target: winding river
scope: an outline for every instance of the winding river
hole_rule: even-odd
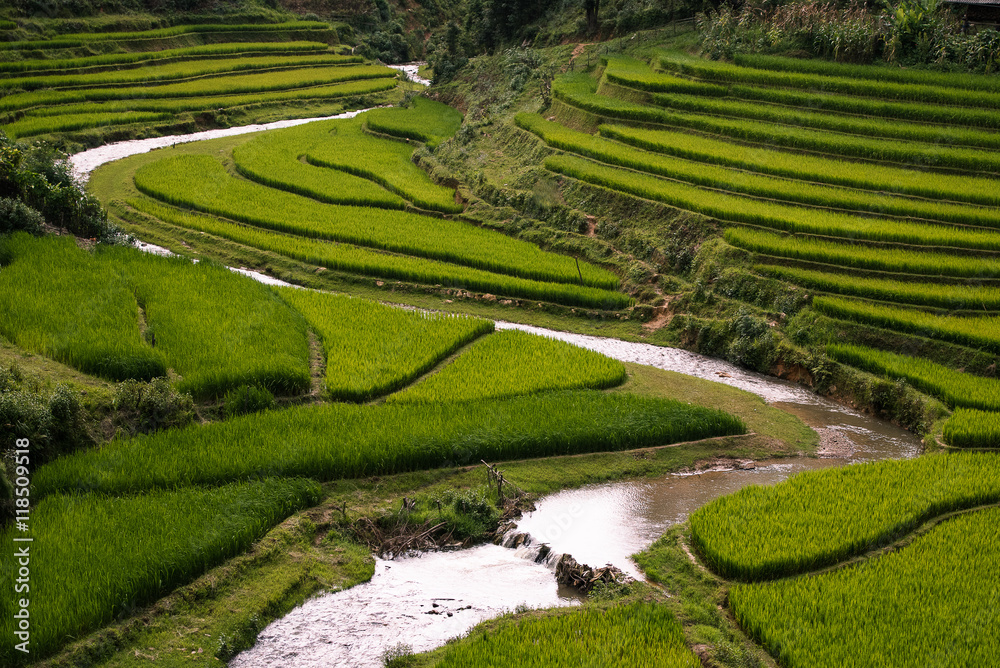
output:
[[[909,432],[850,410],[794,384],[741,369],[725,362],[677,349],[542,329],[497,321],[497,329],[514,328],[555,338],[622,360],[683,373],[747,390],[794,414],[818,431],[825,443],[834,443],[836,457],[800,458],[754,463],[751,468],[717,469],[690,475],[667,475],[657,479],[611,483],[564,491],[542,499],[535,511],[519,520],[517,530],[532,534],[535,544],[546,542],[554,554],[569,553],[580,562],[597,566],[610,563],[641,579],[641,574],[628,556],[645,548],[667,529],[710,500],[750,484],[773,484],[801,471],[876,459],[913,457],[920,452],[921,442]],[[511,549],[495,545],[484,545],[465,550],[429,553],[390,561],[376,559],[375,575],[369,583],[314,598],[264,629],[254,647],[238,656],[229,664],[238,668],[343,666],[360,668],[381,666],[383,652],[403,642],[415,651],[426,651],[468,631],[475,624],[521,606],[544,607],[579,604],[576,593],[558,586],[548,565],[535,562],[532,547]],[[75,174],[83,181],[100,164],[173,144],[274,129],[323,119],[305,119],[112,144],[78,154],[70,159]],[[234,269],[266,283],[282,283],[265,275],[240,268]],[[141,242],[144,251],[170,252]],[[328,118],[349,118],[362,112],[351,112]]]

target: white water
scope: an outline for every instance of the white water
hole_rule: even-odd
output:
[[[418,73],[420,66],[426,65],[426,62],[421,61],[396,65],[389,65],[388,67],[404,72],[411,81],[426,86],[431,85],[431,80],[419,76]]]

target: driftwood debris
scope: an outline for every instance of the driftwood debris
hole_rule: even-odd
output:
[[[606,583],[626,584],[633,579],[616,567],[609,564],[603,567],[597,568],[578,563],[572,556],[564,553],[556,566],[555,572],[557,581],[561,584],[571,586],[585,593],[589,592],[596,585],[601,582]]]

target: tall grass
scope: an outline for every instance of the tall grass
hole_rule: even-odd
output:
[[[325,67],[307,67],[302,69],[193,79],[188,81],[148,86],[93,88],[54,91],[44,90],[22,93],[14,93],[0,98],[0,111],[15,111],[37,107],[100,101],[232,95],[237,94],[255,94],[293,89],[306,89],[327,84],[367,79],[394,78],[397,74],[396,70],[378,65],[363,65],[349,66],[337,65]]]
[[[362,131],[362,124],[368,121],[361,116],[350,120],[336,121],[324,127],[327,137],[317,132],[313,135],[314,143],[305,152],[306,160],[313,165],[340,170],[372,181],[415,204],[419,208],[447,213],[460,213],[464,207],[455,201],[455,190],[433,182],[427,173],[411,161],[414,147],[410,144],[369,135]]]
[[[131,206],[170,224],[211,234],[248,246],[276,253],[307,263],[350,273],[427,284],[462,288],[512,297],[538,300],[573,306],[607,309],[625,308],[633,303],[625,294],[601,289],[563,283],[551,283],[519,278],[427,259],[388,254],[364,248],[270,232],[164,206],[154,201],[143,198],[128,202]]]
[[[0,62],[0,73],[16,74],[30,72],[50,74],[64,74],[69,70],[98,70],[104,68],[131,66],[139,66],[146,63],[161,62],[183,59],[200,59],[238,54],[247,54],[306,52],[327,51],[330,46],[321,42],[293,41],[295,42],[246,42],[211,44],[189,47],[156,51],[113,53],[74,58],[35,59]],[[353,62],[364,62],[359,55]]]
[[[962,407],[993,411],[1000,410],[1000,380],[967,374],[921,358],[857,346],[841,345],[827,345],[827,355],[838,361],[872,373],[905,380],[921,391],[936,396],[951,407]]]
[[[484,668],[505,668],[509,666],[545,666],[549,668],[576,668],[580,666],[629,666],[635,668],[697,668],[703,664],[687,646],[682,628],[670,610],[665,606],[649,602],[635,602],[606,609],[591,607],[546,616],[502,621],[498,627],[448,646],[437,665],[441,667]]]
[[[497,399],[556,390],[603,389],[619,385],[626,380],[626,372],[622,363],[599,354],[567,343],[515,330],[509,330],[483,337],[445,368],[390,398],[389,402],[412,403],[429,403]]]
[[[898,539],[929,519],[957,510],[1000,501],[1000,457],[970,453],[959,456],[937,455],[908,460],[882,461],[801,473],[774,486],[752,485],[713,501],[693,513],[690,518],[693,542],[712,570],[728,578],[747,580],[773,579],[829,566]]]
[[[284,231],[307,237],[341,241],[439,260],[535,280],[580,283],[579,274],[574,259],[543,251],[535,245],[463,222],[427,217],[405,212],[324,204],[302,197],[231,177],[219,162],[209,156],[183,156],[158,161],[140,168],[135,175],[136,186],[141,192],[168,202],[274,230]],[[580,262],[585,285],[614,289],[619,280],[612,273]]]
[[[457,349],[476,338],[493,330],[493,322],[476,318],[407,311],[356,298],[289,288],[277,289],[281,297],[303,315],[320,336],[325,351],[326,367],[325,391],[334,400],[363,401],[392,392],[411,382]]]
[[[780,235],[765,231],[742,228],[730,228],[725,231],[725,240],[733,246],[758,253],[850,268],[902,273],[963,278],[1000,278],[1000,261],[992,257],[965,256],[914,250],[905,250],[857,245],[797,236]]]
[[[974,90],[945,86],[870,80],[841,76],[828,76],[821,74],[756,69],[715,61],[709,61],[673,53],[661,56],[659,63],[665,69],[713,82],[727,82],[803,89],[885,99],[909,100],[959,106],[995,109],[1000,105],[1000,92]]]
[[[1000,648],[1000,627],[995,623],[996,575],[1000,570],[1000,551],[994,549],[1000,539],[1000,509],[990,508],[947,521],[901,550],[831,573],[766,584],[736,586],[729,591],[729,603],[740,625],[786,667],[833,668],[850,665],[914,666],[940,662],[949,665],[976,666],[992,664]]]
[[[244,385],[261,385],[276,394],[296,394],[307,390],[310,382],[308,355],[307,325],[303,317],[285,304],[266,286],[241,276],[220,265],[203,262],[194,265],[186,258],[165,258],[125,248],[108,248],[97,257],[125,277],[144,310],[148,327],[147,336],[166,357],[169,364],[182,378],[176,387],[199,398],[223,396],[228,390]]]
[[[401,196],[389,191],[370,180],[341,170],[324,168],[302,162],[299,158],[334,128],[343,126],[333,122],[311,124],[263,133],[257,137],[236,147],[233,151],[234,164],[241,174],[259,183],[298,194],[327,203],[402,209],[407,205]]]
[[[972,448],[1000,448],[1000,413],[961,408],[957,408],[944,426],[943,437],[946,443],[955,447]]]
[[[11,640],[0,647],[0,661],[9,667],[42,658],[70,642],[188,582],[219,563],[242,552],[270,528],[296,510],[318,503],[321,488],[314,482],[303,480],[273,480],[249,483],[245,482],[209,490],[160,491],[128,498],[112,498],[96,495],[51,495],[38,502],[31,511],[31,543],[12,543],[12,537],[19,535],[11,524],[2,534],[5,545],[30,546],[30,592],[23,595],[30,600],[30,655],[14,651],[14,602],[20,597],[13,593],[13,575],[17,570],[12,548],[4,551],[2,618],[0,624],[1,633]]]
[[[60,491],[87,489],[116,493],[193,484],[213,484],[259,476],[307,476],[323,480],[351,478],[474,463],[481,459],[500,460],[631,449],[746,432],[741,420],[719,411],[674,401],[592,391],[575,391],[499,400],[428,404],[388,404],[373,406],[330,404],[253,414],[209,425],[160,432],[152,436],[115,442],[99,449],[55,460],[34,474],[35,498]]]
[[[551,146],[583,155],[600,161],[698,185],[762,198],[796,202],[817,206],[976,225],[1000,227],[1000,210],[986,209],[964,205],[903,198],[865,191],[849,190],[806,182],[759,175],[631,147],[603,138],[571,130],[534,114],[519,114],[514,118],[517,125],[538,135]],[[603,172],[592,165],[560,156],[549,158],[548,168],[588,181],[652,199],[665,198],[669,204],[676,186],[638,175],[630,175],[614,170]],[[607,173],[606,183],[602,183],[602,173]]]
[[[835,273],[774,265],[755,265],[754,269],[759,272],[789,282],[819,291],[870,298],[886,301],[956,309],[971,309],[991,311],[1000,310],[1000,288],[984,286],[958,285],[864,277],[848,273]]]
[[[0,272],[0,334],[23,349],[52,358],[85,372],[113,380],[133,378],[146,380],[166,374],[167,365],[164,353],[144,343],[139,326],[138,305],[130,287],[123,277],[110,266],[77,247],[72,237],[51,237],[36,239],[21,232],[0,239],[0,260],[5,265]]]
[[[189,60],[110,72],[9,78],[0,78],[0,89],[16,89],[28,91],[46,88],[52,89],[84,87],[122,86],[200,77],[221,76],[252,70],[277,70],[326,65],[357,64],[356,57],[307,53],[299,55],[278,55],[200,60]]]
[[[438,144],[454,135],[462,124],[462,113],[443,103],[423,97],[417,97],[412,100],[411,106],[374,110],[364,116],[365,126],[372,131],[422,142],[430,148],[435,148]]]
[[[963,317],[947,316],[915,310],[830,297],[817,297],[812,301],[815,309],[832,317],[853,320],[876,326],[950,341],[964,345],[987,349],[1000,354],[1000,317],[995,316]]]

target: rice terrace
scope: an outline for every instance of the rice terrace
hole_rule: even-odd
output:
[[[883,2],[582,0],[555,4],[507,0],[14,0],[0,9],[0,667],[65,668],[164,666],[537,667],[888,668],[1000,664],[1000,1],[887,0]]]

